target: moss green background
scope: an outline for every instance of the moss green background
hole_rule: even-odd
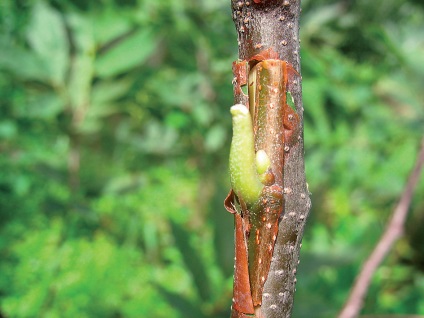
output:
[[[135,317],[228,317],[231,300],[233,261],[233,220],[221,204],[229,188],[228,160],[231,132],[232,77],[231,64],[237,57],[237,40],[228,0],[50,0],[0,0],[0,317],[32,318]],[[424,6],[421,0],[360,0],[356,1],[302,0],[301,53],[304,98],[306,169],[313,206],[304,237],[293,318],[335,318],[363,261],[375,245],[402,190],[415,157],[424,128]],[[398,242],[374,278],[363,309],[363,314],[424,314],[424,182],[422,177],[412,203],[405,236]]]

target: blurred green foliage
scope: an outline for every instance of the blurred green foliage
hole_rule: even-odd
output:
[[[0,317],[228,317],[232,290],[233,240],[232,217],[225,212],[221,203],[229,187],[227,163],[231,130],[229,108],[232,102],[231,62],[236,59],[237,42],[228,1],[188,0],[147,1],[143,0],[50,0],[1,0],[0,13]],[[334,317],[344,301],[359,267],[377,241],[403,187],[424,131],[424,31],[424,7],[421,1],[388,0],[360,1],[303,0],[301,27],[307,177],[314,207],[305,234],[293,317]],[[424,183],[422,179],[413,200],[405,236],[397,245],[374,278],[363,313],[424,313]]]

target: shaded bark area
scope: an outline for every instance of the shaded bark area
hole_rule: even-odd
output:
[[[304,162],[303,123],[303,108],[301,96],[301,78],[299,77],[289,83],[289,90],[294,99],[296,110],[300,120],[300,128],[296,143],[286,151],[284,162],[284,210],[280,218],[279,229],[269,272],[262,296],[262,313],[266,318],[281,317],[291,317],[296,281],[296,273],[299,260],[299,255],[305,224],[311,205],[305,177]],[[270,49],[278,54],[278,58],[289,63],[300,73],[299,42],[299,28],[300,0],[261,0],[232,0],[232,13],[238,36],[239,60],[249,60],[255,55],[265,50]],[[282,121],[278,127],[273,127],[277,133],[285,133]],[[236,100],[236,103],[241,102],[247,103],[245,100]]]

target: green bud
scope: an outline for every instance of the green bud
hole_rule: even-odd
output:
[[[258,169],[265,172],[268,168],[266,162],[270,158],[265,154],[259,154],[259,165],[257,169],[256,165],[257,159],[255,157],[253,127],[250,113],[247,107],[240,104],[238,104],[231,107],[230,111],[232,115],[233,127],[233,134],[230,152],[230,157],[229,164],[231,184],[234,191],[247,205],[252,205],[257,201],[264,186],[261,182],[258,175]]]
[[[257,173],[261,175],[267,171],[271,164],[270,159],[264,150],[260,149],[256,154],[256,163]]]

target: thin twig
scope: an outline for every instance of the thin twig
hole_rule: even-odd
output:
[[[424,137],[421,144],[421,148],[418,154],[415,165],[410,175],[406,186],[387,226],[385,231],[380,240],[371,254],[364,264],[360,272],[357,277],[348,299],[338,318],[353,318],[358,317],[360,311],[372,277],[377,268],[391,249],[394,244],[401,236],[404,230],[404,225],[414,190],[419,179],[420,173],[424,165]]]

